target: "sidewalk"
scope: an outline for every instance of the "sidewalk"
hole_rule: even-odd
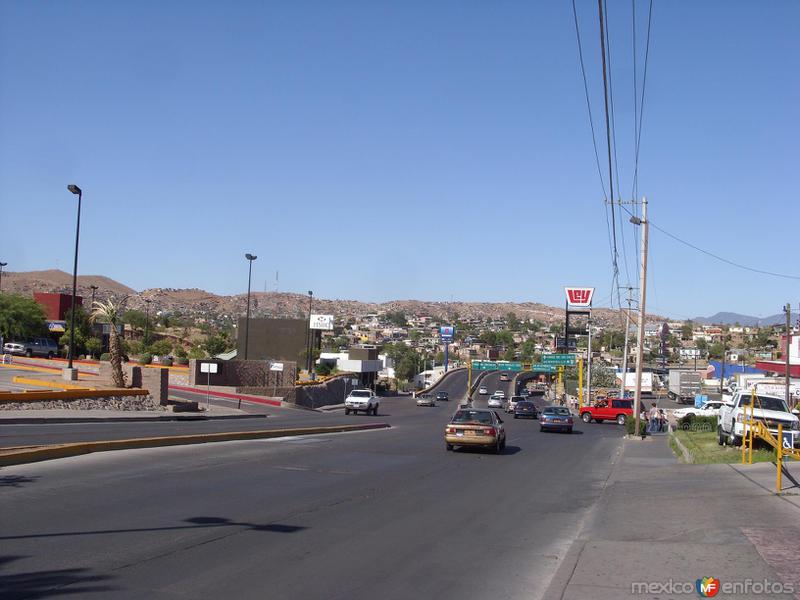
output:
[[[670,450],[665,436],[644,441],[626,440],[600,501],[591,511],[553,579],[544,597],[567,600],[592,599],[697,597],[694,587],[697,578],[714,577],[723,585],[746,585],[746,581],[792,584],[800,594],[800,573],[794,564],[800,552],[800,506],[762,487],[771,466],[774,486],[775,467],[770,464],[747,466],[747,478],[730,465],[680,465]],[[724,587],[719,598],[754,598],[753,590],[743,590],[739,593],[724,593]],[[764,595],[770,598],[800,598],[785,593]]]
[[[0,425],[18,424],[69,423],[123,422],[146,421],[181,421],[216,420],[255,418],[265,418],[267,414],[256,414],[230,408],[216,406],[212,405],[210,411],[174,413],[170,411],[143,411],[95,410],[47,409],[35,410],[6,410],[0,411]]]

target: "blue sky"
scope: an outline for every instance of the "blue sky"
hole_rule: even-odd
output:
[[[0,257],[13,271],[55,268],[71,271],[75,202],[65,185],[74,182],[84,189],[79,273],[108,275],[133,287],[198,287],[226,295],[246,290],[246,252],[255,253],[254,288],[271,287],[279,269],[281,290],[313,292],[325,298],[563,302],[563,285],[595,285],[597,305],[610,304],[611,264],[603,194],[594,159],[569,1],[338,2],[6,2],[0,5]],[[800,137],[800,4],[791,0],[694,2],[655,0],[640,160],[639,194],[649,196],[651,221],[677,235],[738,263],[796,275]],[[650,310],[677,317],[705,315],[722,309],[765,316],[800,298],[798,281],[756,275],[720,263],[651,231]],[[630,1],[610,0],[608,9],[619,174],[623,200],[632,199],[633,78]],[[605,155],[596,2],[577,0],[601,162]],[[636,279],[633,225],[618,223],[621,283]],[[640,85],[647,3],[637,0]]]

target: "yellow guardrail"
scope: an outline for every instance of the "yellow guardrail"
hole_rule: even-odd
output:
[[[63,382],[37,379],[20,376],[14,376],[11,381],[16,384],[27,385],[31,385],[56,389],[67,390],[93,390],[97,388],[84,387],[79,385],[70,384]]]
[[[783,425],[779,424],[777,430],[777,439],[762,421],[755,418],[754,414],[755,406],[755,388],[753,388],[750,404],[744,406],[743,423],[744,427],[742,443],[742,464],[753,464],[753,448],[755,439],[759,439],[771,446],[776,451],[776,493],[782,493],[782,465],[784,458],[792,458],[800,461],[800,450],[796,449],[793,444],[791,448],[785,447],[783,443]]]

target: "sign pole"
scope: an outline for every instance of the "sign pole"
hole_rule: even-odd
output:
[[[207,410],[210,410],[210,368],[207,372]]]
[[[583,361],[580,357],[578,360],[578,397],[579,411],[581,411],[583,407]]]

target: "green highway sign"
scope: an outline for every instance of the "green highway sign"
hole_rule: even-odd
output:
[[[542,363],[552,365],[575,366],[576,362],[575,354],[544,354],[541,358]]]
[[[522,364],[518,362],[494,361],[482,361],[472,360],[472,370],[490,370],[513,371],[522,371]]]
[[[530,370],[534,373],[554,373],[558,370],[556,365],[540,364],[532,364]]]

